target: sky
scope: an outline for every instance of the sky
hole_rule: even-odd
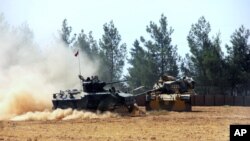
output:
[[[48,44],[52,41],[53,37],[58,36],[58,32],[61,28],[62,22],[65,17],[68,21],[68,23],[73,29],[73,33],[80,33],[81,29],[84,29],[85,33],[93,31],[94,38],[98,41],[102,37],[103,31],[103,24],[113,20],[122,38],[122,43],[126,43],[129,51],[132,46],[133,42],[141,36],[149,37],[146,31],[146,26],[152,21],[158,24],[162,13],[166,16],[169,24],[174,30],[172,37],[172,44],[177,45],[179,54],[183,56],[190,51],[189,50],[187,40],[187,36],[192,24],[196,23],[201,16],[205,16],[206,20],[210,22],[212,31],[210,37],[214,36],[219,32],[221,33],[222,47],[230,43],[230,37],[234,31],[242,25],[243,25],[250,30],[250,0],[170,0],[90,0],[11,0],[0,0],[0,13],[3,13],[6,21],[12,26],[18,26],[24,23],[28,24],[31,29],[34,33],[35,40],[42,46]]]

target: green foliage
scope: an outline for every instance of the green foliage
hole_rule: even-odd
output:
[[[168,27],[167,18],[167,17],[162,14],[160,19],[159,21],[160,25],[159,26],[153,22],[151,21],[149,26],[146,27],[146,31],[149,33],[152,40],[145,41],[144,44],[149,52],[151,57],[154,61],[156,68],[157,66],[157,71],[158,77],[166,73],[170,75],[177,76],[179,72],[178,69],[177,60],[178,62],[179,57],[177,53],[177,47],[172,45],[171,42],[172,41],[171,36],[174,30],[173,31],[172,27]]]
[[[81,34],[80,32],[75,43],[73,44],[78,47],[79,47],[81,51],[88,55],[88,58],[89,56],[92,60],[94,59],[98,59],[99,51],[99,50],[96,40],[95,41],[92,35],[92,34],[91,30],[87,36],[84,32],[84,30],[81,30]]]
[[[185,57],[180,60],[180,64],[181,62],[180,66],[181,76],[194,76],[195,72],[194,67],[194,65],[189,54],[186,54]]]
[[[111,22],[109,24],[105,23],[103,27],[104,31],[102,38],[99,43],[100,47],[100,51],[101,63],[101,76],[104,80],[111,81],[115,81],[120,79],[122,72],[122,71],[124,64],[124,60],[126,56],[126,44],[124,43],[120,45],[121,37],[117,29],[114,25],[113,21],[109,21]]]
[[[227,51],[229,55],[228,54],[227,60],[228,72],[228,76],[230,84],[233,89],[238,85],[240,84],[244,84],[249,83],[250,73],[250,45],[248,44],[248,40],[250,35],[250,31],[243,26],[242,26],[232,34],[231,38],[231,42],[232,46],[226,45]]]
[[[154,82],[157,81],[154,79],[158,76],[154,73],[153,68],[157,68],[153,66],[154,64],[151,59],[149,53],[144,50],[140,45],[139,41],[137,40],[135,40],[134,45],[133,43],[134,48],[132,48],[130,53],[132,58],[128,59],[128,63],[133,67],[128,68],[129,76],[127,76],[127,78],[129,81],[129,85],[134,88],[138,87],[143,85],[144,86],[149,89],[151,89]]]
[[[8,23],[6,21],[3,13],[0,13],[0,30],[2,33],[6,33],[10,31],[10,27]]]
[[[148,88],[152,88],[153,84],[158,80],[161,75],[166,74],[177,76],[178,74],[178,67],[177,62],[179,58],[177,51],[177,47],[172,45],[171,42],[172,41],[171,36],[174,30],[170,27],[168,27],[167,18],[162,14],[159,21],[160,25],[159,26],[151,21],[148,27],[146,27],[146,31],[150,34],[151,40],[147,40],[143,37],[141,37],[141,41],[144,46],[144,48],[139,45],[139,41],[137,39],[134,43],[134,47],[131,51],[131,58],[128,60],[131,66],[128,70],[129,74],[128,77],[130,81],[130,85],[137,87],[142,85]]]
[[[205,86],[204,89],[203,93],[211,93],[210,86],[214,86],[219,87],[222,89],[224,87],[220,84],[223,84],[224,77],[223,76],[223,69],[224,71],[223,65],[224,63],[223,58],[223,54],[221,50],[220,43],[221,43],[220,38],[220,34],[219,34],[213,39],[209,39],[209,34],[211,30],[209,22],[207,22],[205,18],[201,17],[200,19],[199,17],[198,23],[192,25],[189,33],[187,37],[188,42],[190,49],[191,55],[190,59],[193,65],[194,69],[193,74],[195,75],[197,83],[200,85]]]
[[[206,73],[204,61],[204,57],[206,52],[211,46],[211,42],[208,35],[211,30],[210,28],[210,24],[206,21],[204,17],[201,17],[196,24],[192,24],[191,29],[187,37],[188,42],[190,49],[191,55],[192,53],[191,59],[194,65],[196,71],[194,72],[197,77],[204,82],[206,81]]]
[[[209,85],[217,86],[221,86],[219,85],[223,84],[224,78],[223,71],[224,73],[224,66],[223,54],[221,50],[220,44],[221,44],[220,38],[220,34],[218,34],[214,39],[212,42],[209,50],[206,50],[205,54],[204,52],[204,60],[203,62],[204,64],[207,77],[207,82],[208,80]]]
[[[192,25],[187,37],[188,44],[191,52],[181,59],[177,53],[177,46],[172,45],[172,40],[171,36],[174,32],[173,28],[168,25],[167,17],[162,14],[158,25],[151,21],[147,27],[146,25],[146,30],[150,37],[148,40],[141,36],[140,41],[136,39],[130,52],[131,56],[127,61],[131,65],[128,69],[128,74],[125,78],[129,80],[128,84],[132,89],[140,86],[144,86],[148,89],[152,88],[153,84],[158,80],[161,75],[166,74],[174,76],[193,76],[198,86],[198,93],[209,94],[223,93],[231,87],[232,90],[239,86],[245,86],[250,83],[250,48],[249,41],[250,31],[243,26],[242,26],[233,33],[231,37],[231,46],[226,45],[228,56],[225,57],[221,49],[220,33],[213,37],[211,39],[209,35],[211,31],[210,23],[203,17],[199,18],[197,23],[193,24]],[[104,33],[101,40],[99,40],[99,47],[91,32],[85,34],[83,30],[77,35],[71,36],[72,31],[72,27],[67,25],[67,20],[65,19],[62,24],[61,37],[65,44],[69,46],[73,44],[80,47],[81,51],[85,52],[88,56],[90,58],[94,60],[99,59],[100,61],[100,70],[99,74],[101,78],[106,81],[115,81],[120,79],[123,72],[124,60],[126,56],[126,43],[121,44],[121,36],[112,21],[103,25]],[[120,84],[118,85],[127,90],[127,86]],[[0,15],[0,24],[2,19]]]
[[[67,21],[67,19],[64,19],[62,24],[62,28],[60,34],[62,41],[67,45],[69,45],[74,42],[74,41],[76,37],[76,33],[73,38],[72,36],[71,38],[72,27],[70,26],[68,26]]]

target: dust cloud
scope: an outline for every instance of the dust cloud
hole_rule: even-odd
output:
[[[80,111],[69,109],[61,110],[63,109],[57,109],[53,111],[34,112],[28,112],[22,115],[16,116],[11,119],[13,121],[35,121],[40,120],[44,121],[51,120],[64,120],[81,119],[88,119],[99,118],[97,119],[104,118],[119,117],[119,115],[115,113],[108,112],[102,113],[100,114],[87,111]]]
[[[80,88],[80,82],[77,75],[79,74],[78,62],[78,58],[74,56],[72,49],[66,47],[62,42],[57,39],[50,45],[45,46],[42,47],[33,42],[33,33],[25,23],[19,27],[10,28],[0,15],[0,91],[0,120],[7,120],[14,119],[14,120],[23,119],[72,119],[76,117],[72,115],[79,115],[80,118],[83,114],[76,111],[68,110],[62,110],[50,111],[52,107],[51,98],[52,100],[52,94],[58,92],[59,90],[63,90],[75,88]],[[88,59],[84,53],[79,54],[82,70],[81,74],[85,77],[92,75],[95,75],[98,69],[98,64]],[[34,115],[40,115],[37,117]]]

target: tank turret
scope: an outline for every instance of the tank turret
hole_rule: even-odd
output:
[[[168,94],[179,93],[185,93],[189,91],[194,89],[195,85],[195,84],[194,80],[190,77],[186,77],[186,76],[181,79],[177,79],[171,76],[163,75],[159,80],[158,82],[154,84],[153,88],[154,89],[150,91],[161,91],[159,92]]]
[[[146,97],[146,110],[157,110],[164,109],[162,110],[182,111],[191,111],[191,94],[195,94],[194,89],[195,82],[194,81],[191,77],[184,77],[181,79],[177,79],[174,77],[166,75],[163,75],[159,80],[153,87],[153,89],[147,92]]]
[[[88,79],[84,79],[83,76],[79,75],[80,80],[82,80],[82,85],[84,93],[85,92],[104,92],[108,91],[103,88],[107,85],[108,85],[112,84],[125,82],[126,80],[111,82],[104,82],[99,80],[98,76],[90,77],[92,78],[88,77],[86,78]],[[114,87],[111,88],[114,90]]]

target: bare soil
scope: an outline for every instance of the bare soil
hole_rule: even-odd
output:
[[[114,141],[112,140],[120,141],[155,140],[164,141],[169,140],[178,141],[182,140],[199,141],[224,141],[229,140],[229,124],[250,124],[250,107],[234,107],[230,106],[212,107],[202,107],[194,106],[192,112],[172,112],[162,111],[149,113],[145,116],[137,117],[120,117],[100,119],[80,119],[61,121],[63,120],[43,121],[21,121],[17,122],[11,121],[0,121],[0,141],[59,141],[78,140],[87,141]]]

